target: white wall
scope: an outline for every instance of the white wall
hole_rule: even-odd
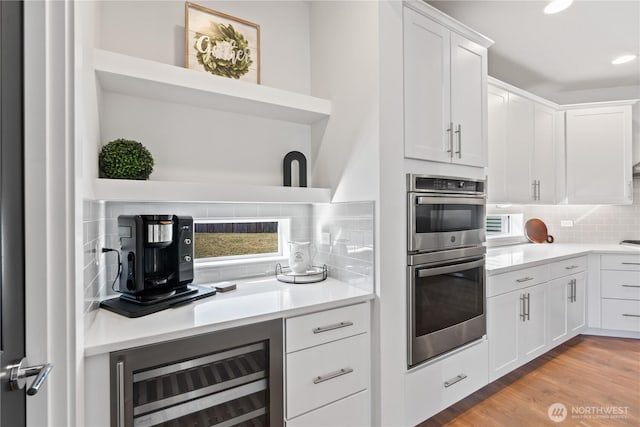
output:
[[[380,367],[378,393],[380,401],[375,404],[379,426],[405,426],[404,403],[405,374],[407,361],[406,310],[406,187],[404,172],[403,127],[403,102],[402,3],[390,0],[379,2],[379,42],[380,58],[384,59],[380,64],[380,191],[379,224],[382,224],[377,245],[379,249],[380,283],[378,292],[379,300],[375,308],[380,328],[380,338],[378,349]]]
[[[282,161],[287,152],[295,150],[306,154],[309,165],[313,161],[310,148],[310,126],[155,101],[100,91],[96,94],[91,60],[84,58],[86,63],[83,83],[86,117],[78,116],[82,120],[86,119],[86,129],[80,142],[84,151],[84,173],[88,180],[84,195],[91,197],[90,181],[97,176],[97,154],[100,146],[116,138],[135,139],[144,144],[156,160],[152,180],[201,181],[229,182],[262,185],[282,185]],[[105,1],[96,3],[96,41],[85,28],[85,43],[80,51],[90,57],[94,44],[101,49],[184,67],[185,1],[166,1]],[[200,5],[260,24],[261,80],[263,85],[308,94],[310,90],[310,62],[309,3],[296,1],[203,1]],[[315,186],[311,178],[308,186]]]
[[[133,139],[141,142],[152,152],[155,164],[151,180],[202,181],[264,185],[282,185],[282,161],[287,152],[297,150],[309,157],[310,126],[176,104],[167,103],[113,93],[105,92],[103,96],[101,124],[101,141],[106,142],[119,138]]]
[[[195,1],[199,5],[250,21],[260,26],[260,44],[261,84],[300,93],[309,94],[310,82],[309,19],[309,4],[303,1],[267,0],[255,1]],[[185,62],[185,2],[180,0],[144,1],[100,1],[98,24],[100,35],[97,46],[103,49],[182,67]]]
[[[311,3],[311,72],[312,92],[317,96],[330,99],[332,103],[332,114],[327,123],[318,123],[312,127],[312,156],[314,160],[312,175],[315,185],[334,189],[334,201],[374,200],[378,198],[379,157],[378,114],[379,97],[378,90],[378,13],[376,1],[317,1]]]

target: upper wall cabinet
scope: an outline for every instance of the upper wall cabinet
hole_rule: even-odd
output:
[[[572,109],[566,112],[567,189],[567,203],[578,204],[630,204],[632,200],[632,173],[631,143],[632,135],[632,105]]]
[[[417,11],[409,7],[404,7],[404,134],[405,157],[426,160],[482,167],[486,166],[487,116],[487,49],[491,41],[466,29],[466,33],[453,31],[463,26],[438,12],[428,9]]]
[[[561,197],[562,192],[557,190],[559,174],[563,171],[558,166],[562,151],[562,142],[558,137],[562,114],[554,108],[519,90],[514,94],[515,89],[492,78],[492,83],[488,90],[489,140],[488,201],[496,203],[549,204],[556,203]]]

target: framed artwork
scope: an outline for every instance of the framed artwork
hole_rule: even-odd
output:
[[[185,67],[210,73],[216,75],[260,84],[260,30],[259,25],[245,20],[192,3],[185,2]]]

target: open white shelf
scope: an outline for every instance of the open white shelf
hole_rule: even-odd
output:
[[[190,182],[139,180],[96,179],[93,187],[95,200],[134,202],[241,202],[264,203],[327,203],[331,201],[331,190],[324,188],[308,188],[276,186],[232,185],[224,183],[219,184],[206,182]]]
[[[211,74],[98,49],[94,49],[94,64],[97,78],[103,90],[151,99],[208,108],[297,123],[310,124],[329,117],[331,110],[331,103],[327,100],[270,87],[217,76]]]

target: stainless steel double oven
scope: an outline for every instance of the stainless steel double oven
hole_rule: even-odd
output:
[[[459,178],[408,174],[407,179],[407,209],[408,223],[407,250],[408,332],[408,367],[413,366],[482,337],[486,332],[485,275],[485,228],[486,198],[484,181]]]

